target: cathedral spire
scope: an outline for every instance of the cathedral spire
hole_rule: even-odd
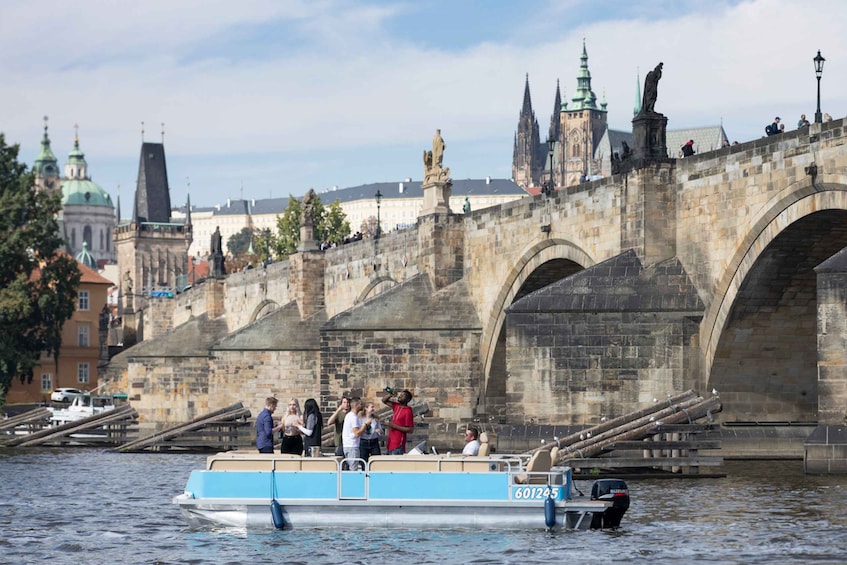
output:
[[[633,117],[637,116],[641,112],[642,106],[642,97],[640,87],[640,71],[637,67],[636,87],[635,94],[635,102],[633,110]]]
[[[532,109],[530,91],[528,77],[528,72],[526,75],[525,88],[521,113],[521,116],[528,115],[532,115],[533,113]]]
[[[514,144],[513,152],[512,177],[517,184],[524,187],[533,186],[544,160],[541,155],[539,125],[532,107],[527,73],[525,81],[524,97]]]
[[[596,102],[596,96],[591,89],[591,75],[588,66],[588,58],[585,40],[583,40],[583,48],[580,60],[580,68],[577,75],[577,88],[576,95],[572,98],[573,104],[571,110],[593,109],[597,109]]]
[[[556,140],[560,139],[561,128],[560,115],[562,103],[561,102],[561,94],[559,81],[557,78],[557,83],[555,95],[553,112],[551,116],[549,132],[548,138]]]

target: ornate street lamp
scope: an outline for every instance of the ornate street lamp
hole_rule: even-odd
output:
[[[820,84],[825,58],[821,56],[820,50],[818,50],[817,54],[813,61],[815,65],[815,72],[817,80],[817,107],[815,115],[815,123],[822,123],[822,117],[820,99]]]
[[[547,137],[547,152],[550,157],[550,194],[553,194],[553,189],[556,185],[556,183],[553,179],[553,152],[555,151],[554,146],[556,142],[552,135]]]
[[[380,206],[382,195],[379,189],[375,195],[377,210],[377,223],[375,235],[375,238],[378,239],[381,237],[381,233],[380,210]]]

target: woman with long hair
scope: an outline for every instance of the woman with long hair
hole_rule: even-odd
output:
[[[303,423],[299,402],[296,398],[292,398],[289,402],[288,407],[288,411],[283,420],[283,433],[282,438],[281,453],[285,453],[298,455],[302,455],[303,449],[303,440],[299,428]]]
[[[304,439],[304,456],[311,456],[311,448],[316,446],[319,450],[321,446],[322,437],[323,419],[317,403],[315,399],[311,398],[305,401],[304,406],[304,413],[303,418],[306,423],[298,428],[303,435]]]

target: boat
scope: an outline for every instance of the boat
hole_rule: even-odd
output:
[[[116,406],[114,400],[111,396],[101,395],[94,395],[90,393],[84,393],[75,397],[70,405],[65,408],[48,408],[52,413],[50,417],[50,426],[52,427],[79,420],[111,410],[114,410]]]
[[[621,479],[600,479],[594,482],[590,496],[585,496],[574,486],[571,468],[551,467],[550,451],[537,451],[530,459],[519,455],[461,456],[449,455],[381,455],[358,461],[360,470],[347,470],[342,457],[303,457],[285,454],[263,454],[240,451],[225,452],[207,457],[205,469],[192,471],[183,493],[172,498],[192,526],[220,525],[243,528],[278,528],[282,529],[348,527],[352,523],[378,527],[429,528],[485,528],[516,529],[545,527],[551,530],[562,529],[617,528],[630,503],[627,484]]]

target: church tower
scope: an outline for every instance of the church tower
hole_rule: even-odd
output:
[[[569,106],[567,102],[562,104],[560,113],[561,127],[560,135],[562,166],[559,173],[562,177],[557,180],[557,186],[569,186],[578,184],[592,175],[600,172],[603,156],[595,155],[598,145],[607,129],[607,114],[605,100],[598,105],[596,96],[591,87],[591,76],[588,66],[588,56],[584,41],[577,79],[577,90]]]
[[[544,164],[544,157],[540,144],[539,125],[532,107],[527,73],[522,109],[520,115],[518,127],[514,141],[512,175],[514,182],[524,188],[531,186],[537,186],[539,177]]]
[[[68,244],[68,252],[75,256],[86,248],[88,253],[98,262],[115,263],[116,256],[112,238],[115,226],[115,209],[110,194],[91,179],[84,153],[80,148],[78,128],[74,137],[74,146],[68,157],[61,182],[63,227]]]
[[[51,149],[51,143],[48,134],[47,115],[44,118],[44,131],[41,143],[41,150],[33,165],[33,170],[35,174],[35,183],[38,190],[56,190],[60,189],[60,178],[57,158],[53,153]]]

